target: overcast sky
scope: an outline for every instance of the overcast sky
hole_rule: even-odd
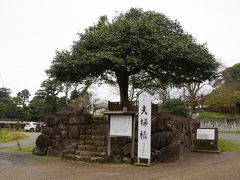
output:
[[[0,87],[4,86],[12,90],[12,95],[16,95],[16,93],[24,89],[29,89],[32,95],[39,89],[42,81],[46,79],[45,70],[49,68],[52,60],[55,54],[55,50],[68,49],[79,32],[83,32],[85,28],[90,26],[97,21],[101,15],[107,15],[110,19],[116,15],[116,13],[128,10],[132,7],[142,8],[144,10],[153,10],[163,13],[174,20],[177,19],[186,31],[191,34],[201,43],[206,42],[211,53],[227,67],[240,62],[239,46],[240,40],[240,0],[118,0],[89,0],[85,1],[77,0],[0,0]],[[108,98],[109,92],[106,91],[102,97]]]

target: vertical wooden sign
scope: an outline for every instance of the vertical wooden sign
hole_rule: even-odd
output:
[[[151,96],[148,92],[144,91],[139,95],[139,100],[138,119],[138,163],[140,162],[140,158],[143,159],[148,159],[148,164],[150,164],[151,154]]]

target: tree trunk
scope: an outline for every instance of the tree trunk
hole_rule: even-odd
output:
[[[119,85],[120,96],[120,100],[121,104],[127,104],[128,102],[128,90],[129,80],[129,76],[127,72],[125,71],[121,71],[120,73],[116,73],[117,81],[118,87]]]

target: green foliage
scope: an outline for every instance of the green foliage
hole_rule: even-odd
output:
[[[213,111],[224,113],[234,113],[238,110],[238,106],[236,106],[236,103],[240,102],[240,92],[238,91],[232,92],[232,90],[223,86],[216,89],[209,95],[208,96],[205,102],[206,105],[208,105],[208,110],[209,108],[212,112]]]
[[[65,50],[61,51],[57,51],[56,55],[53,60],[50,70],[46,71],[53,77],[64,82],[77,82],[96,78],[107,83],[112,84],[117,83],[120,89],[121,102],[128,100],[128,88],[130,77],[134,76],[134,84],[139,87],[143,85],[146,87],[151,86],[153,80],[157,79],[161,84],[180,85],[184,83],[199,82],[215,77],[218,64],[212,54],[211,55],[205,45],[198,44],[193,37],[183,30],[179,22],[171,20],[163,14],[152,11],[145,12],[141,9],[132,8],[124,14],[123,13],[116,17],[112,21],[108,21],[106,16],[101,17],[97,23],[85,30],[84,33],[79,34],[79,40],[75,41],[70,52]]]
[[[214,119],[229,118],[227,119],[232,118],[240,118],[240,115],[236,114],[221,113],[215,112],[203,111],[205,112],[201,112],[199,113],[200,119]]]
[[[93,118],[93,120],[107,120],[107,116],[103,115],[94,115]]]
[[[29,101],[29,97],[31,96],[30,92],[26,89],[22,90],[22,91],[17,93],[17,97],[19,101],[19,103],[24,109],[26,107],[26,103]]]
[[[220,80],[224,85],[224,86],[233,90],[240,90],[240,63],[236,64],[231,67],[225,69],[222,74],[222,78]]]
[[[27,108],[25,103],[26,103],[28,98],[26,97],[21,97],[25,99],[26,100],[21,99],[20,96],[21,93],[20,92],[19,97],[11,97],[10,94],[10,89],[4,88],[0,88],[0,118],[8,118],[17,119],[26,120],[30,119],[30,115]],[[25,89],[26,90],[20,91],[24,93],[28,92],[29,91]]]
[[[18,148],[20,147],[14,148],[8,148],[0,149],[0,152],[4,152],[13,153],[17,152],[17,153],[21,152],[22,153],[32,153],[34,146],[29,146],[31,147],[21,147],[21,149]]]
[[[17,130],[21,129],[21,125],[19,121],[18,120],[14,126],[15,129]]]
[[[163,103],[160,107],[160,111],[162,112],[166,112],[171,114],[176,115],[187,117],[188,115],[188,109],[185,103],[182,101],[178,99],[170,99]]]
[[[55,161],[61,159],[58,157],[53,157],[45,156],[41,156],[33,155],[32,157],[32,161],[42,162],[49,161]]]
[[[38,120],[44,117],[47,111],[47,106],[44,99],[42,97],[36,96],[30,101],[29,106],[29,111],[31,115],[31,119],[36,120]]]
[[[238,143],[233,142],[228,140],[223,139],[219,139],[219,148],[221,152],[233,151],[236,152],[236,151],[239,152],[240,150],[240,144]]]
[[[10,95],[11,93],[10,89],[2,87],[1,89],[0,87],[0,101],[3,102],[8,101],[10,99]]]

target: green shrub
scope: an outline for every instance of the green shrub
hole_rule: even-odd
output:
[[[95,115],[94,117],[93,115],[93,120],[107,120],[107,116],[103,115]]]
[[[188,115],[188,109],[185,103],[182,101],[178,99],[170,99],[163,103],[160,107],[160,111],[162,112],[166,112],[171,114],[176,115],[187,117]]]
[[[16,130],[17,130],[21,129],[21,125],[19,121],[18,120],[14,126]]]

